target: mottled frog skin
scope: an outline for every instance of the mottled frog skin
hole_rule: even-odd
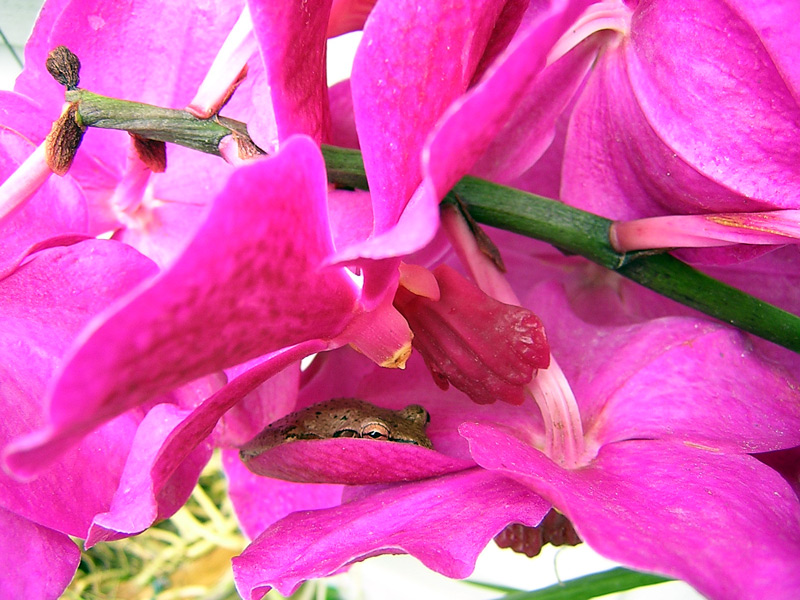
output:
[[[251,458],[282,443],[298,440],[326,439],[341,437],[355,437],[414,444],[427,448],[433,448],[425,432],[426,426],[430,419],[428,412],[420,405],[410,405],[399,411],[379,407],[367,402],[353,398],[335,398],[290,414],[283,418],[270,424],[257,436],[241,449],[241,455],[243,459]]]

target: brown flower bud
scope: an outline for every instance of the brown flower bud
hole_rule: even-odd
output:
[[[510,548],[519,553],[524,554],[531,558],[539,554],[544,544],[549,543],[555,546],[569,545],[574,546],[582,542],[570,521],[562,514],[551,508],[538,527],[530,527],[517,523],[509,525],[495,537],[496,544],[501,548]]]
[[[48,71],[58,83],[64,86],[68,89],[75,89],[79,83],[80,62],[77,56],[64,46],[58,46],[52,50],[49,54],[45,64]]]
[[[77,114],[78,106],[74,103],[68,105],[59,119],[55,121],[45,141],[45,158],[48,166],[56,175],[63,176],[68,171],[82,139],[85,129],[78,123]]]
[[[140,135],[128,132],[133,142],[137,154],[144,164],[154,173],[161,173],[165,171],[166,167],[166,142],[145,138]]]

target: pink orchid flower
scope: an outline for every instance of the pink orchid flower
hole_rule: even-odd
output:
[[[268,509],[246,496],[275,482],[251,474],[231,451],[225,459],[245,531],[258,539],[235,564],[239,589],[255,597],[272,584],[282,591],[378,552],[406,550],[447,575],[465,577],[484,545],[508,524],[537,525],[553,504],[571,518],[582,536],[608,554],[631,565],[683,577],[712,597],[765,590],[765,580],[745,581],[740,566],[711,582],[720,565],[719,544],[745,534],[756,541],[749,558],[796,591],[789,558],[798,550],[797,497],[777,472],[749,455],[799,446],[797,403],[789,378],[748,350],[740,335],[703,321],[671,319],[610,330],[578,323],[557,290],[544,286],[535,306],[549,307],[549,322],[595,342],[591,352],[561,350],[566,374],[579,383],[562,398],[547,396],[564,377],[555,363],[532,380],[543,347],[523,348],[519,377],[490,382],[509,402],[484,407],[433,386],[420,360],[412,359],[406,373],[382,370],[342,346],[352,345],[378,365],[405,365],[414,331],[435,331],[414,317],[446,295],[444,285],[401,265],[402,257],[430,266],[448,246],[439,232],[439,201],[468,170],[516,178],[547,148],[559,115],[568,109],[608,36],[586,37],[571,50],[568,32],[590,2],[444,2],[422,8],[411,2],[377,2],[364,23],[365,3],[349,3],[352,23],[323,1],[282,4],[216,5],[197,13],[176,7],[177,32],[191,53],[164,47],[144,22],[103,3],[53,2],[46,7],[31,46],[29,64],[40,63],[53,43],[66,43],[87,57],[88,80],[98,92],[212,113],[225,103],[231,85],[241,84],[225,107],[250,124],[254,139],[274,155],[237,165],[198,163],[188,154],[161,178],[143,170],[122,144],[87,133],[86,171],[76,163],[74,181],[37,192],[51,206],[75,187],[88,201],[56,231],[63,234],[86,212],[89,234],[121,218],[105,219],[108,207],[137,207],[159,188],[196,202],[195,218],[162,216],[164,245],[129,229],[115,237],[157,260],[160,273],[140,254],[116,241],[83,241],[68,250],[101,293],[90,311],[72,296],[63,300],[82,319],[52,320],[58,334],[25,399],[37,418],[10,428],[5,445],[5,462],[17,476],[38,476],[48,486],[84,443],[102,432],[137,431],[132,442],[113,445],[116,480],[97,487],[78,524],[67,527],[57,511],[44,523],[7,498],[39,496],[11,478],[1,501],[13,526],[63,540],[64,532],[87,537],[87,544],[137,533],[178,507],[166,500],[184,497],[212,445],[240,446],[276,417],[336,395],[357,396],[394,409],[415,393],[434,417],[430,432],[436,450],[361,440],[327,440],[276,449],[274,464],[300,481],[319,481],[322,488],[282,482],[276,488],[292,502]],[[363,22],[365,30],[351,82],[353,113],[372,193],[329,190],[318,143],[335,138],[347,115],[333,114],[324,81],[325,38]],[[33,257],[0,282],[31,300],[34,285],[55,296],[73,290],[60,279],[34,273],[67,251],[32,245]],[[660,521],[621,519],[612,501],[593,507],[590,496],[602,485],[625,495],[632,510],[663,497],[671,472],[688,493],[656,505]],[[698,566],[688,564],[678,547],[647,535],[649,526],[666,535],[676,523],[694,534],[714,532]],[[20,329],[49,323],[35,301],[3,332],[10,345]],[[730,524],[693,517],[692,508],[717,516],[733,498],[740,498]],[[52,83],[32,66],[17,87],[23,94]],[[677,399],[687,398],[719,431],[693,420]],[[535,144],[523,147],[516,124],[533,120]],[[754,408],[733,391],[737,384],[768,399]],[[298,359],[324,351],[312,373],[299,375]],[[437,360],[435,371],[460,388],[466,368],[448,372]],[[559,89],[536,115],[525,116],[544,89]],[[129,77],[97,70],[100,57],[122,69],[133,64]],[[642,537],[642,545],[625,549],[620,542],[619,530]],[[198,48],[203,24],[215,25],[214,43]],[[468,348],[480,346],[480,334],[466,327],[460,337]],[[58,588],[75,557],[67,552],[62,570],[46,589]],[[114,167],[113,177],[95,162],[107,152]],[[647,399],[662,413],[652,420],[640,405]],[[90,263],[87,257],[106,252],[120,259]],[[41,221],[41,210],[25,215],[25,224]],[[141,61],[142,44],[159,57]],[[119,289],[103,278],[117,269]],[[524,384],[537,389],[536,401],[521,391]],[[519,305],[512,293],[500,292],[507,305]],[[605,25],[620,23],[613,11],[603,17]],[[332,451],[350,459],[327,463]],[[698,471],[714,474],[705,488]],[[174,67],[187,54],[199,61]],[[302,549],[308,560],[288,561]],[[11,143],[34,149],[17,135]],[[781,535],[777,550],[765,542]],[[258,61],[243,59],[257,48]]]
[[[87,538],[87,544],[140,532],[169,511],[158,504],[175,477],[196,467],[221,416],[262,383],[309,354],[350,343],[381,364],[403,361],[411,340],[407,323],[391,305],[398,278],[398,254],[420,247],[423,242],[399,244],[382,264],[360,260],[376,258],[356,247],[364,240],[349,238],[353,230],[371,233],[361,225],[375,213],[365,194],[331,194],[330,199],[349,203],[349,210],[333,205],[330,211],[339,227],[333,232],[328,221],[326,177],[318,147],[307,137],[289,137],[295,130],[325,138],[325,98],[317,94],[307,119],[296,118],[295,101],[319,87],[320,72],[311,69],[303,86],[281,96],[281,70],[269,69],[279,151],[274,157],[211,173],[224,175],[206,186],[179,163],[171,175],[202,209],[202,218],[181,239],[168,259],[155,255],[166,268],[96,311],[49,353],[50,367],[38,377],[48,397],[46,407],[30,404],[46,414],[33,433],[12,442],[11,438],[31,429],[30,425],[12,428],[6,441],[4,459],[18,476],[28,477],[52,471],[89,436],[133,411],[151,408],[145,422],[160,424],[156,434],[147,433],[131,447],[128,463],[112,471],[119,479],[119,489],[90,510],[93,518],[78,528],[56,528]],[[38,64],[46,47],[63,41],[82,53],[85,25],[107,34],[95,47],[110,53],[105,41],[112,32],[128,54],[150,39],[141,22],[106,6],[72,3],[48,3],[29,48],[29,64]],[[132,162],[119,180],[96,186],[105,169],[90,160],[86,172],[76,164],[75,179],[82,191],[99,192],[100,202],[89,202],[90,233],[103,223],[103,189],[123,193],[135,203],[150,189],[150,175]],[[146,82],[168,64],[167,81],[173,81],[174,67],[169,60],[148,62],[122,79],[112,72],[107,87],[94,52],[84,52],[83,81],[100,90],[139,100],[164,101],[160,96],[151,96]],[[303,30],[304,14],[260,6],[250,11],[257,38],[302,31],[308,34],[310,48],[324,45],[324,17]],[[405,215],[401,228],[408,232],[421,225],[429,239],[439,216],[401,208],[409,199],[398,196],[391,201],[396,220]],[[108,142],[116,132],[86,137],[86,147],[104,160],[119,160],[126,143]],[[31,67],[20,79],[18,90],[55,89],[40,68]],[[92,270],[93,282],[110,267],[88,261],[95,248],[89,243],[76,244],[70,252]],[[230,383],[196,380],[249,361],[247,369],[232,369]],[[361,266],[365,284],[359,285],[351,270],[340,264],[349,252]],[[242,437],[229,418],[219,440]],[[260,48],[266,62],[283,60],[265,41]],[[182,384],[190,384],[183,406],[173,398]],[[399,229],[383,218],[374,230],[383,233]],[[115,268],[127,273],[141,257],[122,261]],[[200,79],[187,71],[182,90]],[[40,281],[44,289],[62,284],[58,278]],[[25,224],[35,227],[41,218],[25,214]],[[59,191],[49,196],[51,203],[65,196]],[[162,233],[172,233],[166,219]],[[192,479],[180,475],[181,486]],[[145,252],[148,244],[135,244]]]
[[[545,421],[528,398],[523,405],[476,405],[460,392],[437,390],[421,361],[412,357],[404,374],[364,367],[363,359],[344,349],[328,354],[300,391],[300,407],[332,397],[352,395],[395,410],[419,402],[432,414],[428,433],[434,449],[356,439],[291,442],[269,454],[274,473],[284,479],[290,463],[293,483],[252,475],[232,452],[224,459],[234,501],[244,529],[255,541],[234,563],[238,589],[244,598],[259,598],[272,586],[287,595],[306,579],[330,575],[363,558],[382,553],[410,553],[431,568],[454,578],[469,575],[479,551],[501,530],[510,523],[537,524],[551,505],[569,517],[581,538],[603,554],[632,567],[683,578],[709,598],[792,597],[800,587],[796,567],[800,541],[800,500],[776,451],[800,445],[800,407],[795,380],[754,352],[743,335],[723,326],[687,317],[671,317],[630,325],[598,325],[580,319],[568,308],[569,300],[562,286],[551,281],[531,287],[526,296],[558,331],[552,351],[562,362],[579,404],[584,454],[571,465],[545,453]],[[402,480],[371,486],[364,473],[377,468],[396,473],[398,464],[403,466]],[[282,493],[289,503],[270,507],[265,499]],[[758,459],[764,452],[776,453],[774,467]],[[596,295],[596,304],[620,304],[610,296]],[[352,375],[344,383],[338,374],[345,371]]]

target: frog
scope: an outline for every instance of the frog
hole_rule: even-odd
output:
[[[350,437],[411,444],[431,449],[432,444],[424,431],[431,417],[421,405],[412,404],[398,411],[380,407],[356,398],[334,398],[292,413],[270,424],[259,434],[240,449],[241,459],[247,460],[281,444],[297,441]]]

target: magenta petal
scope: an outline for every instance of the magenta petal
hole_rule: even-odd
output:
[[[754,27],[750,19],[755,15],[768,36],[773,35],[778,39],[796,38],[795,24],[800,17],[800,8],[796,3],[780,2],[768,8],[749,2],[710,1],[703,4],[655,0],[639,6],[633,15],[630,44],[626,46],[626,58],[630,80],[642,111],[658,136],[667,142],[671,149],[704,175],[762,205],[789,208],[799,206],[794,193],[800,183],[800,137],[797,126],[800,116],[797,94],[799,90],[788,86],[783,70],[787,66],[797,76],[797,63],[775,64],[770,47],[765,47],[761,39],[761,30]]]
[[[562,198],[572,204],[617,220],[674,213],[753,211],[797,206],[795,190],[800,182],[797,125],[800,114],[796,89],[787,87],[784,64],[774,64],[771,48],[764,46],[753,20],[774,21],[765,25],[763,35],[773,39],[796,37],[791,23],[797,12],[796,3],[780,2],[766,10],[756,3],[715,1],[707,3],[655,1],[640,3],[633,16],[630,36],[616,49],[609,48],[598,63],[573,114],[564,162]],[[788,69],[797,81],[796,66]]]
[[[554,284],[536,287],[531,296],[547,329],[554,356],[560,361],[581,406],[585,429],[597,444],[640,438],[677,439],[734,452],[762,452],[800,445],[800,396],[797,382],[754,350],[744,334],[721,324],[693,318],[673,317],[653,320],[641,325],[610,327],[592,325],[578,318],[567,308],[569,301],[561,288]]]
[[[159,519],[168,518],[184,504],[198,480],[200,472],[208,461],[212,451],[210,442],[198,445],[183,462],[166,461],[170,468],[164,469],[165,461],[158,460],[160,453],[173,430],[186,418],[187,413],[172,405],[162,404],[152,408],[138,428],[120,484],[111,504],[110,511],[96,516],[86,540],[87,549],[98,542],[118,539],[142,532]]]
[[[513,113],[483,154],[471,169],[471,174],[505,184],[525,172],[542,157],[553,141],[555,134],[556,123],[585,77],[598,52],[597,45],[592,40],[582,44],[559,60],[539,73],[534,82],[528,84],[530,88],[523,96]],[[497,96],[497,87],[504,92],[511,91],[505,86],[494,83],[495,87],[487,86],[487,101]],[[533,35],[541,33],[537,28]]]
[[[516,37],[474,88],[448,108],[426,146],[424,157],[425,176],[432,181],[438,198],[442,198],[459,179],[469,171],[517,109],[524,110],[522,98],[531,93],[545,64],[548,53],[560,36],[588,2],[584,1],[552,6]],[[576,53],[575,64],[569,63],[563,76],[570,83],[563,98],[558,94],[548,96],[547,101],[562,106],[568,101],[572,90],[585,72],[587,58]],[[545,114],[538,125],[544,130],[539,136],[551,137],[550,131],[553,127],[558,113],[557,107],[539,107]],[[534,154],[543,152],[547,144],[541,140],[533,140],[525,143],[541,145],[539,150],[534,149]],[[592,55],[591,47],[581,51]]]
[[[355,58],[351,82],[355,115],[366,169],[375,205],[375,231],[380,234],[394,225],[422,178],[420,156],[425,139],[447,107],[466,90],[477,67],[504,3],[495,0],[458,2],[448,1],[421,4],[410,0],[380,1],[373,10],[365,26],[364,35]]]
[[[659,572],[685,580],[706,596],[722,600],[758,598],[794,599],[800,590],[800,503],[785,479],[750,456],[721,454],[685,444],[660,441],[632,441],[604,446],[594,462],[577,470],[562,469],[538,451],[498,428],[465,423],[460,430],[469,440],[473,456],[483,467],[507,474],[538,492],[571,519],[581,538],[605,556],[642,570]]]
[[[130,248],[116,242],[92,240],[69,247],[42,251],[0,283],[0,408],[4,417],[0,423],[0,444],[4,445],[34,428],[45,426],[45,408],[43,404],[48,382],[73,338],[92,316],[156,270],[153,263]],[[85,438],[79,446],[62,455],[48,457],[57,463],[34,481],[23,483],[12,479],[5,468],[0,472],[0,505],[45,525],[83,538],[94,515],[106,510],[118,483],[139,419],[138,415],[128,414],[115,419]]]
[[[426,12],[413,5],[384,15],[379,4],[369,19],[356,59],[351,81],[356,119],[373,200],[375,215],[375,236],[364,243],[340,252],[339,261],[360,256],[371,258],[408,254],[427,244],[435,235],[439,221],[438,204],[442,197],[471,168],[519,106],[524,93],[530,92],[545,64],[546,55],[565,28],[587,3],[577,2],[549,7],[493,62],[478,84],[466,91],[478,66],[477,62],[490,39],[483,23],[499,16],[493,2],[455,7],[440,2]],[[554,104],[540,120],[541,135],[535,134],[542,148],[532,153],[543,151],[559,105],[567,101],[567,97],[548,97]],[[487,161],[503,162],[507,149],[495,149]],[[414,33],[408,44],[397,38],[397,27]],[[569,76],[580,78],[581,60],[566,70]],[[447,54],[457,51],[467,58],[458,60]],[[424,22],[429,19],[438,19],[436,28]],[[385,115],[403,115],[389,122]],[[486,51],[497,52],[497,44]],[[491,168],[504,170],[502,163]],[[387,29],[378,33],[380,25]]]
[[[133,11],[129,5],[108,3],[101,0],[60,0],[46,3],[25,50],[26,68],[16,81],[15,90],[38,100],[57,114],[63,101],[63,88],[56,83],[44,68],[46,56],[53,47],[64,44],[77,54],[82,63],[80,86],[105,95],[173,107],[183,107],[192,97],[217,51],[242,9],[237,2],[214,2],[193,6],[189,11],[184,3],[164,4],[155,0],[140,0]],[[153,27],[153,14],[158,14],[161,27]]]
[[[3,108],[0,119],[3,128],[7,128],[14,131],[34,143],[42,142],[50,130],[54,119],[45,116],[39,103],[22,94],[4,90],[0,90],[0,104]]]
[[[298,361],[272,376],[242,398],[223,415],[214,432],[216,445],[223,447],[237,447],[254,437],[270,423],[293,411],[295,407],[300,369],[300,365]],[[269,356],[264,360],[258,359],[226,371],[229,381],[270,360]]]
[[[363,495],[335,508],[293,513],[270,527],[240,556],[233,559],[237,589],[244,598],[259,599],[273,586],[285,595],[296,589],[302,581],[334,574],[352,563],[374,555],[388,553],[408,553],[419,559],[428,567],[449,577],[464,578],[472,572],[478,554],[492,538],[511,522],[538,525],[550,506],[533,492],[510,480],[478,469],[472,469],[461,473],[414,483],[393,485],[369,495]]]
[[[254,539],[271,525],[292,512],[334,507],[341,504],[343,485],[303,484],[273,479],[256,475],[247,469],[240,459],[238,451],[224,450],[223,455],[223,467],[229,483],[229,493],[236,515],[243,530],[250,539]]]
[[[443,475],[473,467],[473,462],[459,460],[416,445],[351,438],[302,440],[281,444],[250,458],[243,458],[249,469],[260,475],[304,483],[330,483],[356,485],[411,481]],[[248,445],[244,445],[242,451],[248,451]]]
[[[328,140],[330,133],[330,117],[327,91],[325,54],[328,22],[331,0],[321,0],[278,2],[270,0],[250,0],[248,3],[266,72],[279,139],[281,143],[293,134],[305,134],[310,136],[318,143]],[[254,127],[258,129],[258,116]]]
[[[48,600],[59,597],[72,579],[80,561],[80,551],[77,545],[66,535],[41,526],[0,508],[0,575],[0,598],[24,598],[28,600]]]
[[[192,379],[305,340],[330,338],[341,332],[355,307],[355,289],[344,269],[319,267],[332,248],[325,215],[326,174],[319,150],[308,137],[290,140],[279,155],[238,169],[216,200],[206,221],[178,261],[168,270],[138,289],[122,303],[92,322],[82,335],[53,390],[50,418],[61,436],[76,435],[119,413]],[[26,461],[18,454],[15,464],[36,467],[44,457]]]
[[[0,220],[0,272],[9,267],[13,267],[21,254],[30,247],[47,239],[65,234],[83,234],[88,233],[86,201],[82,192],[71,177],[50,177],[25,203]],[[0,128],[0,182],[5,181],[12,173],[35,149],[32,143],[13,131]]]

